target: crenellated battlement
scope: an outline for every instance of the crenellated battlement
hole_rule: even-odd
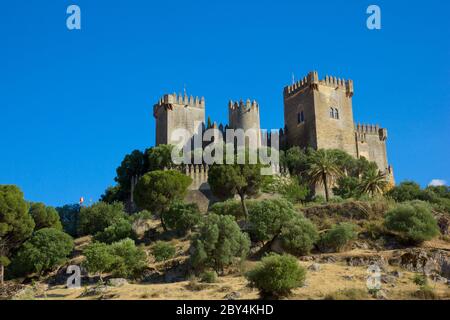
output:
[[[346,91],[348,97],[352,97],[354,92],[353,81],[351,80],[346,80],[339,78],[327,75],[323,80],[319,80],[318,72],[314,71],[308,74],[307,76],[291,85],[284,88],[284,96],[287,97],[291,96],[307,88],[317,90],[319,84],[335,88],[339,88]]]
[[[171,94],[167,94],[162,97],[154,106],[153,110],[155,115],[158,109],[162,107],[166,107],[167,109],[172,110],[175,105],[180,105],[184,107],[185,106],[196,108],[205,108],[205,98],[203,97],[200,98],[196,96],[196,97],[186,95],[178,94],[175,93]]]
[[[361,141],[365,141],[366,139],[366,135],[378,135],[381,141],[382,140],[383,141],[387,139],[387,129],[383,128],[382,128],[377,124],[378,125],[366,124],[361,124],[359,123],[355,125],[355,131],[357,135],[358,140]]]
[[[259,111],[259,105],[256,101],[256,100],[251,101],[250,99],[247,99],[245,103],[242,99],[238,102],[234,102],[231,100],[229,101],[228,106],[230,111],[234,111],[237,110],[242,111],[255,110]]]

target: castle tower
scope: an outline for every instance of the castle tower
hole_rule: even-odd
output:
[[[205,101],[203,97],[201,98],[184,95],[185,96],[174,94],[164,95],[153,108],[153,113],[156,120],[156,145],[165,144],[176,144],[178,141],[172,137],[172,133],[177,129],[186,129],[189,135],[188,139],[192,138],[196,135],[202,133],[202,129],[205,121]]]
[[[306,77],[290,86],[284,87],[284,108],[285,130],[288,146],[311,147],[315,149],[339,149],[345,151],[351,155],[357,157],[353,116],[352,108],[353,82],[327,76],[323,80],[319,80],[318,72],[310,72]]]
[[[249,99],[245,102],[242,101],[238,102],[229,101],[228,107],[229,111],[229,129],[243,129],[247,136],[246,138],[249,143],[246,142],[246,144],[253,148],[259,148],[261,145],[260,113],[258,104],[256,101],[252,101],[252,103]],[[256,140],[254,141],[248,138],[254,133]]]
[[[357,124],[355,127],[356,142],[357,152],[357,156],[366,158],[367,160],[375,162],[380,170],[390,176],[391,174],[392,167],[389,166],[387,158],[386,142],[387,138],[387,129],[381,128],[377,125]],[[392,178],[393,180],[393,171],[392,173]]]

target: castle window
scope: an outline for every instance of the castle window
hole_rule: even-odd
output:
[[[336,107],[335,112],[335,119],[339,119],[339,111]]]
[[[305,121],[304,117],[304,113],[302,110],[301,112],[297,114],[297,118],[298,124],[300,124],[304,122]]]
[[[334,108],[331,107],[330,110],[330,118],[335,118],[334,112]]]

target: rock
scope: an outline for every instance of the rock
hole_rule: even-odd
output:
[[[282,246],[281,239],[278,237],[271,243],[270,248],[271,251],[279,254],[283,254],[285,252]]]
[[[394,275],[385,274],[383,275],[381,275],[381,282],[385,284],[395,284],[397,281],[397,277],[393,276]]]
[[[316,263],[314,263],[308,267],[308,270],[313,271],[315,272],[320,271],[321,267],[320,264]]]
[[[113,278],[108,280],[108,285],[115,287],[120,287],[128,284],[128,281],[126,279],[122,278]]]
[[[224,299],[229,300],[236,300],[240,298],[241,296],[240,292],[235,291],[230,293],[229,293],[226,295],[225,295]]]
[[[151,220],[145,219],[138,219],[132,223],[132,229],[138,238],[140,238],[144,237],[145,233],[151,229],[152,227]]]
[[[375,294],[375,298],[378,300],[388,300],[388,298],[387,293],[383,290],[378,290]]]
[[[415,272],[423,273],[428,276],[435,274],[438,274],[446,278],[450,278],[450,259],[449,254],[441,250],[427,251],[423,249],[409,249],[400,256],[400,266],[410,271]]]
[[[439,275],[432,275],[431,277],[432,281],[439,283],[447,284],[449,282],[448,279]]]
[[[93,287],[87,288],[85,290],[79,297],[88,297],[92,296],[101,295],[105,294],[109,289],[109,287],[105,285],[98,285]]]
[[[390,272],[389,274],[397,278],[401,278],[403,277],[403,273],[399,271],[392,271],[394,272]]]
[[[300,259],[298,260],[306,262],[310,261],[314,261],[314,258],[311,256],[303,256],[298,258]]]
[[[440,229],[442,235],[450,235],[450,218],[447,217],[443,215],[443,216],[440,217],[438,221],[438,225]]]
[[[354,280],[354,277],[350,275],[344,275],[343,277],[345,280],[352,281]]]
[[[359,241],[355,241],[352,246],[353,249],[360,249],[367,250],[369,249],[369,245],[365,242]]]
[[[386,264],[386,260],[382,256],[377,255],[373,255],[369,256],[352,256],[345,258],[347,265],[355,267],[356,266],[365,266],[376,265],[380,267],[380,269],[384,269],[384,268]]]
[[[321,257],[319,260],[319,262],[324,263],[334,263],[338,260],[335,257],[331,256],[324,256],[326,257]]]

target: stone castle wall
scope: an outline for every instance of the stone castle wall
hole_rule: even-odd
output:
[[[179,141],[172,139],[172,133],[177,129],[181,128],[188,131],[190,137],[200,133],[205,121],[205,102],[204,98],[201,98],[184,95],[184,96],[173,94],[169,95],[165,95],[158,103],[154,105],[154,116],[156,120],[156,144],[177,144]]]
[[[285,88],[284,93],[285,115],[285,125],[288,143],[289,146],[311,147],[315,149],[338,149],[343,150],[356,158],[356,149],[354,133],[353,114],[352,107],[353,85],[352,80],[346,81],[328,76],[323,80],[319,80],[317,72],[310,72],[307,77],[292,85]]]
[[[357,149],[357,157],[365,157],[367,160],[372,161],[377,163],[378,167],[381,171],[388,172],[389,167],[387,159],[386,143],[387,135],[387,130],[379,127],[378,125],[363,125],[359,124],[355,126],[356,143]]]

